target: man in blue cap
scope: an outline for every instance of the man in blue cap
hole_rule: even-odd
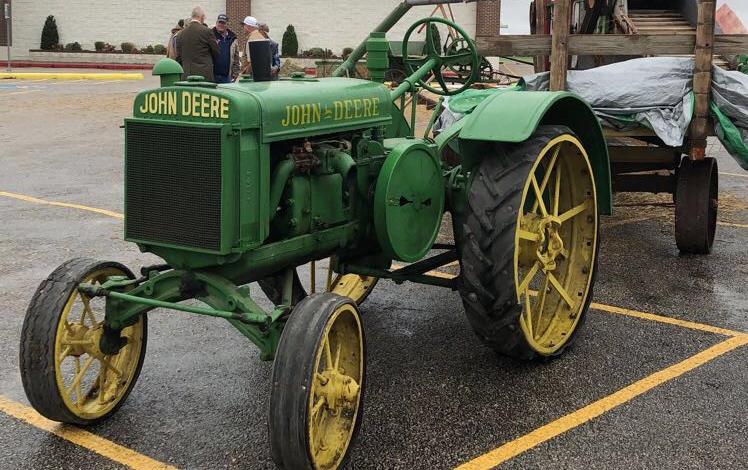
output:
[[[227,27],[228,17],[224,14],[218,15],[216,23],[212,30],[220,52],[219,56],[214,61],[214,75],[216,83],[230,83],[236,80],[239,75],[240,66],[238,42],[236,34]]]

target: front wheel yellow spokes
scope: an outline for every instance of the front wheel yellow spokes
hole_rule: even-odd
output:
[[[595,184],[589,159],[582,145],[576,137],[566,134],[553,138],[536,159],[524,188],[515,237],[515,278],[518,300],[523,309],[520,325],[530,346],[539,354],[552,354],[568,341],[575,329],[585,305],[590,289],[597,244],[597,216]]]
[[[54,352],[55,374],[58,391],[68,409],[79,418],[92,420],[103,416],[113,409],[124,396],[136,374],[141,354],[143,333],[143,320],[139,319],[137,323],[123,330],[122,334],[127,340],[127,344],[115,355],[104,355],[99,348],[99,342],[103,333],[104,299],[91,299],[74,289],[70,295],[59,318]],[[95,284],[104,282],[107,277],[124,274],[115,269],[103,269],[90,274],[83,282]]]
[[[340,306],[330,319],[317,351],[309,401],[308,427],[310,452],[315,468],[326,469],[337,468],[345,454],[350,443],[357,418],[359,405],[363,370],[363,345],[361,325],[357,314],[350,304]]]

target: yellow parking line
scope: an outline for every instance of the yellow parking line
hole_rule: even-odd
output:
[[[94,452],[116,462],[136,470],[171,470],[176,468],[146,456],[94,434],[73,426],[61,424],[47,419],[29,407],[0,395],[0,411],[6,414],[35,427],[53,434],[65,440]]]
[[[748,228],[748,224],[726,223],[728,222],[717,222],[717,225],[724,226],[742,228]]]
[[[720,175],[724,175],[729,176],[744,178],[748,178],[748,175],[744,174],[740,174],[727,172],[720,172]]]
[[[642,217],[626,219],[613,220],[609,222],[604,222],[601,224],[601,228],[610,228],[629,224],[641,222],[653,219],[662,216],[646,216]]]
[[[32,72],[23,73],[15,72],[0,72],[0,79],[14,79],[35,80],[44,79],[67,80],[111,80],[115,79],[134,80],[140,80],[144,78],[143,73],[54,73]]]
[[[527,434],[505,444],[456,468],[459,470],[474,470],[491,469],[546,441],[556,437],[593,419],[657,387],[701,366],[726,353],[748,344],[748,336],[744,335],[730,338],[694,355],[683,361],[641,379],[620,390],[545,425]]]
[[[3,196],[32,203],[56,206],[77,209],[101,214],[118,219],[124,219],[124,214],[108,210],[76,204],[54,201],[50,201],[15,193],[0,191],[0,196]]]
[[[736,331],[699,323],[667,317],[650,313],[632,310],[614,306],[597,303],[591,303],[590,307],[593,309],[610,313],[624,315],[646,320],[669,324],[695,330],[697,330],[726,336],[739,337],[748,337],[748,334]]]

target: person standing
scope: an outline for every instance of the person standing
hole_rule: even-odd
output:
[[[167,57],[171,59],[176,59],[177,54],[176,51],[176,40],[178,33],[182,31],[184,27],[185,21],[182,19],[180,19],[177,24],[174,28],[172,28],[170,37],[167,43]]]
[[[219,14],[215,25],[212,29],[214,36],[219,48],[220,54],[214,63],[214,76],[216,83],[230,83],[237,79],[240,70],[239,53],[238,43],[236,34],[227,27],[228,17],[224,14]]]
[[[250,55],[249,42],[261,40],[266,40],[259,30],[259,24],[256,18],[248,15],[243,21],[243,28],[248,37],[247,43],[245,47],[245,63],[242,69],[242,73],[245,74],[251,73],[251,59]]]
[[[277,79],[281,66],[281,62],[279,50],[279,44],[275,41],[269,36],[269,26],[265,23],[259,23],[259,30],[263,36],[265,38],[270,41],[271,55],[272,59],[271,66],[271,72],[273,79]]]
[[[211,29],[204,25],[205,13],[201,7],[194,7],[189,24],[177,35],[177,61],[182,65],[184,72],[182,78],[186,79],[189,75],[202,75],[206,81],[215,82],[213,71],[214,61],[221,54]]]

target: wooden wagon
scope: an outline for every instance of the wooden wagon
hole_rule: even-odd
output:
[[[535,0],[531,7],[532,35],[511,35],[477,36],[478,51],[484,56],[535,56],[536,71],[550,71],[550,90],[565,90],[569,66],[595,66],[636,57],[659,56],[693,56],[695,61],[693,80],[694,112],[687,138],[682,147],[667,146],[650,129],[643,127],[624,132],[606,129],[614,189],[619,192],[673,193],[675,202],[675,236],[678,248],[685,253],[709,253],[713,244],[718,206],[718,180],[717,161],[706,155],[707,137],[714,135],[715,129],[710,113],[710,106],[713,65],[728,67],[735,55],[748,53],[748,34],[715,34],[716,1],[710,0]]]

